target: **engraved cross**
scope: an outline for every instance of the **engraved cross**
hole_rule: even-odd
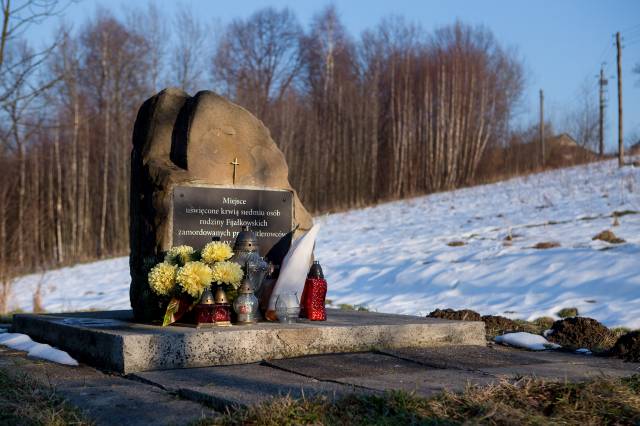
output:
[[[235,159],[229,164],[233,165],[233,183],[235,186],[236,176],[236,167],[240,164],[238,161],[237,157],[233,158]]]

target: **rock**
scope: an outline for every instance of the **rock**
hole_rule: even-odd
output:
[[[449,308],[443,310],[437,309],[428,314],[427,317],[433,318],[437,318],[453,320],[472,321],[480,321],[481,319],[480,314],[474,311],[466,309],[460,310],[454,310]]]
[[[616,342],[611,351],[612,355],[622,358],[626,361],[635,362],[640,362],[640,330],[636,330],[622,335]]]
[[[613,346],[615,341],[615,335],[605,326],[600,323],[595,319],[583,317],[574,317],[555,321],[552,327],[552,333],[547,337],[551,341],[559,344],[567,349],[574,350],[585,348],[590,349],[593,353],[601,352],[605,352]]]
[[[288,180],[288,169],[284,156],[271,138],[269,131],[260,120],[241,107],[210,91],[202,91],[191,97],[181,90],[169,87],[144,102],[138,113],[134,128],[131,161],[130,218],[130,269],[131,277],[130,298],[136,321],[147,321],[161,317],[166,301],[159,298],[150,291],[147,281],[148,270],[172,245],[172,227],[171,208],[173,187],[180,185],[232,185],[232,173],[220,173],[223,167],[228,169],[230,158],[237,157],[240,164],[237,169],[236,182],[237,186],[293,190]],[[294,192],[294,227],[299,226],[295,238],[312,226],[312,219]]]

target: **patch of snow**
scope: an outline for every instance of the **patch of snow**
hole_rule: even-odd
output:
[[[543,334],[542,332],[543,337],[545,337],[545,338],[553,334],[554,330],[552,329],[546,329],[548,330],[544,330]]]
[[[4,328],[0,328],[0,333],[7,333],[8,331],[8,329]]]
[[[78,362],[69,355],[68,353],[52,347],[47,344],[43,344],[32,341],[30,337],[24,334],[16,333],[5,333],[0,336],[0,344],[4,345],[16,350],[27,352],[29,357],[32,357],[46,360],[61,364],[73,366],[77,366]]]
[[[437,308],[472,309],[486,315],[498,315],[529,320],[544,316],[553,317],[561,308],[576,307],[583,316],[592,317],[610,327],[640,328],[640,214],[630,214],[618,217],[619,225],[614,227],[613,211],[640,211],[640,168],[619,168],[614,160],[526,176],[496,183],[434,194],[315,218],[322,226],[316,245],[315,257],[321,262],[329,287],[327,296],[335,306],[342,304],[365,306],[374,311],[390,313],[425,315]],[[32,311],[33,294],[40,284],[43,309],[50,313],[78,310],[130,309],[128,257],[122,257],[19,277],[13,284],[10,308]],[[627,242],[615,245],[591,238],[607,228]],[[560,242],[560,247],[540,250],[531,248],[538,242]],[[452,241],[464,241],[464,246],[452,247],[446,244]]]
[[[507,345],[536,351],[543,350],[560,348],[560,345],[550,342],[542,336],[525,332],[518,332],[514,333],[509,333],[495,337],[495,342]]]
[[[593,353],[587,348],[580,348],[575,351],[576,353],[586,355],[590,355]]]

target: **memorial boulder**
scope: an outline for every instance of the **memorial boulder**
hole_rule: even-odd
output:
[[[231,243],[243,226],[248,226],[257,233],[262,254],[277,265],[293,238],[312,227],[312,218],[301,203],[288,180],[288,169],[284,156],[275,144],[263,123],[243,108],[210,91],[202,91],[192,97],[178,89],[166,89],[144,102],[139,111],[134,128],[131,160],[130,215],[130,270],[131,276],[130,299],[136,321],[149,321],[163,317],[165,302],[150,290],[147,278],[148,271],[173,245],[188,244],[198,249],[215,237]]]

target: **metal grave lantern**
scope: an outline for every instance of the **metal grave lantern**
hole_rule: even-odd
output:
[[[230,261],[240,264],[243,268],[246,277],[249,281],[253,292],[258,291],[269,268],[269,264],[259,255],[259,246],[256,234],[250,230],[248,226],[243,226],[235,241],[233,249],[234,254]]]

